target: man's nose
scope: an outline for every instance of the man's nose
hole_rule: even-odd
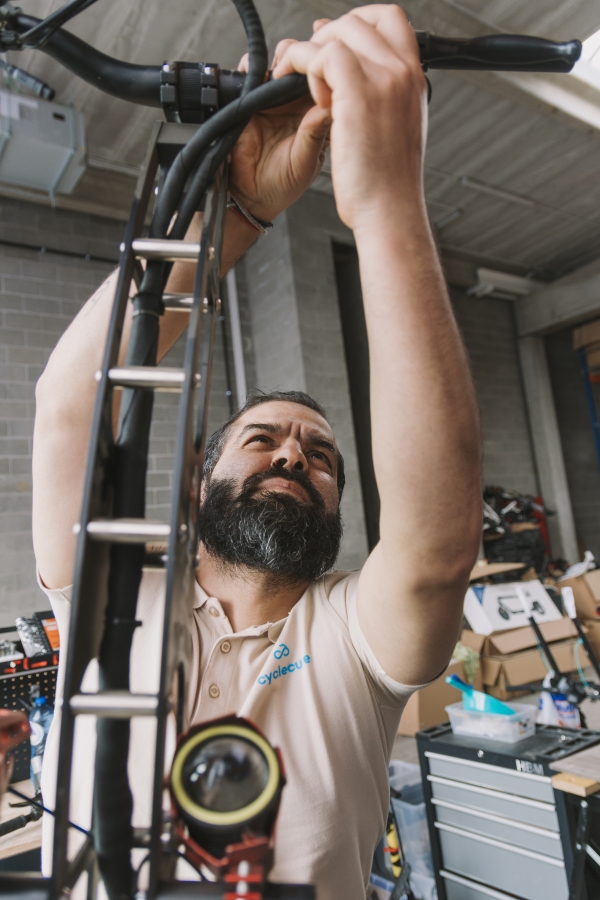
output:
[[[301,448],[297,441],[290,440],[276,450],[272,463],[274,467],[292,469],[306,471],[308,467],[307,461]]]

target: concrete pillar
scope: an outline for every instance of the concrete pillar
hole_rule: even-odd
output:
[[[533,335],[519,338],[519,349],[534,452],[538,474],[540,491],[548,507],[556,511],[556,516],[549,517],[548,523],[554,554],[563,556],[572,563],[580,560],[573,513],[550,379],[543,336]]]
[[[345,461],[347,481],[342,503],[344,537],[338,568],[359,568],[364,562],[368,552],[364,514],[336,283],[332,246],[332,240],[352,242],[351,232],[338,220],[332,196],[310,191],[288,211],[279,217],[269,235],[260,239],[244,258],[244,271],[250,314],[255,363],[256,381],[248,386],[268,391],[299,389],[307,392],[325,406]]]

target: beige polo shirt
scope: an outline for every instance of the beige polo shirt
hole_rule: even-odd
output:
[[[233,713],[252,720],[282,753],[287,775],[277,825],[275,864],[269,879],[280,882],[316,884],[318,900],[363,900],[375,846],[384,831],[389,800],[388,764],[401,712],[414,687],[398,684],[384,673],[361,632],[356,613],[356,590],[359,573],[333,572],[311,585],[286,618],[234,633],[217,598],[209,597],[197,584],[194,609],[192,681],[188,706],[194,723]],[[144,623],[134,634],[131,662],[131,691],[149,693],[158,691],[164,584],[164,571],[144,570],[136,616]],[[137,718],[132,721],[129,769],[134,801],[134,826],[147,826],[150,821],[154,720]],[[95,718],[77,718],[73,773],[71,821],[88,828],[91,821],[91,789],[95,747]],[[45,803],[53,809],[59,722],[56,714],[48,739],[42,781]],[[62,646],[66,647],[70,612],[70,590],[45,590],[58,621]],[[44,869],[47,873],[51,858],[52,818],[44,816]],[[94,660],[84,677],[83,690],[97,689],[97,667]],[[57,710],[61,703],[64,657],[58,675]],[[170,760],[174,742],[171,734],[167,750]]]

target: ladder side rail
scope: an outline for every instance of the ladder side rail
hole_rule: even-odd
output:
[[[113,390],[108,377],[109,370],[117,364],[135,260],[131,248],[132,240],[141,235],[157,165],[154,145],[159,128],[155,127],[147,156],[145,170],[138,182],[120,254],[119,272],[92,422],[76,553],[70,623],[66,657],[58,759],[54,827],[53,866],[51,895],[58,900],[68,881],[68,843],[70,788],[75,719],[70,708],[70,700],[79,690],[82,678],[89,662],[98,655],[106,606],[109,559],[109,545],[90,540],[86,528],[88,521],[98,518],[110,517],[114,501],[111,466],[114,444],[112,408]]]
[[[190,631],[195,590],[198,539],[197,514],[200,498],[201,480],[217,310],[219,303],[219,280],[227,195],[227,180],[224,163],[217,172],[213,185],[207,193],[199,257],[194,289],[194,303],[188,327],[184,361],[185,385],[180,401],[172,492],[171,523],[167,569],[161,665],[161,680],[157,726],[150,853],[150,883],[148,897],[155,896],[160,881],[167,873],[162,871],[162,819],[167,722],[176,674],[180,677],[179,691],[183,704],[183,715],[177,727],[187,728],[186,713],[191,653]],[[199,420],[204,428],[199,441],[195,432],[194,414],[196,403],[194,384],[199,364],[201,368],[200,391],[197,403]]]

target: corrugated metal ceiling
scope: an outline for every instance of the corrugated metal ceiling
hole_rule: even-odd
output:
[[[427,158],[426,187],[432,221],[440,223],[439,240],[446,252],[495,263],[497,267],[552,279],[597,255],[600,241],[600,132],[573,124],[543,105],[507,92],[489,76],[466,76],[432,72],[434,91]],[[173,0],[167,3],[156,0],[101,0],[72,23],[71,30],[106,53],[138,63],[159,63],[166,59],[203,59],[234,67],[245,48],[244,35],[233,5],[225,0]],[[464,36],[496,31],[534,33],[557,39],[584,38],[600,28],[600,4],[582,0],[529,0],[409,0],[403,5],[416,28]],[[10,54],[10,58],[56,87],[58,100],[74,104],[86,117],[90,156],[133,168],[141,164],[148,136],[158,112],[114,100],[75,78],[41,53]],[[342,0],[256,0],[272,50],[282,37],[308,37],[314,17],[339,15],[353,5]],[[532,199],[530,207],[460,185],[461,175]],[[27,13],[43,16],[61,4],[58,0],[33,0],[24,4]]]

